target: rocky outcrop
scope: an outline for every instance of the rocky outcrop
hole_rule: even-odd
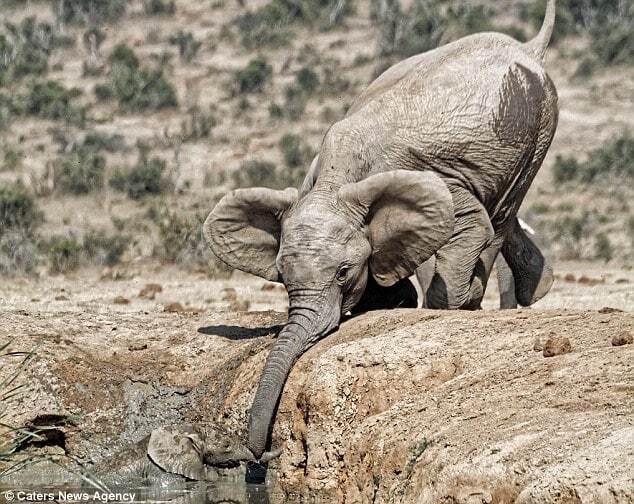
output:
[[[278,490],[288,495],[318,495],[325,502],[441,503],[634,502],[634,345],[612,346],[612,336],[632,329],[634,317],[631,313],[520,310],[503,312],[440,312],[420,310],[396,310],[388,312],[372,312],[345,322],[340,329],[307,352],[292,370],[280,404],[273,435],[273,446],[284,446],[282,456],[270,467]],[[115,318],[100,314],[44,315],[11,312],[3,326],[17,335],[15,344],[27,349],[39,341],[38,358],[29,375],[33,385],[28,402],[38,409],[13,407],[11,420],[15,423],[31,422],[34,416],[53,415],[62,418],[63,450],[87,462],[102,458],[129,442],[136,441],[160,424],[213,419],[240,435],[244,435],[247,413],[267,351],[284,316],[276,313],[180,313],[128,314]],[[545,358],[546,341],[566,337],[570,346],[567,352]],[[6,329],[0,329],[0,338],[7,338]]]

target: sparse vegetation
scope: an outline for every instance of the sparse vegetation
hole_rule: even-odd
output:
[[[176,8],[174,0],[144,0],[144,10],[145,14],[150,15],[174,15],[176,11]]]
[[[609,262],[614,256],[614,252],[615,252],[610,239],[605,233],[601,232],[596,235],[595,240],[595,254],[596,258],[604,261]]]
[[[191,32],[185,32],[180,30],[169,38],[169,43],[174,46],[178,47],[180,57],[187,62],[191,62],[198,52],[202,44],[203,43],[195,39]]]
[[[238,93],[259,93],[263,92],[266,84],[270,79],[272,75],[272,68],[263,56],[259,56],[256,58],[251,60],[246,67],[240,70],[236,74],[236,84]]]
[[[95,264],[110,266],[117,264],[129,246],[131,240],[128,236],[120,234],[115,234],[109,235],[103,230],[97,231],[91,230],[84,236],[83,245],[84,254]]]
[[[71,89],[67,89],[58,82],[49,80],[44,82],[31,82],[27,95],[23,97],[22,112],[25,114],[53,120],[63,120],[69,123],[81,125],[84,121],[86,116],[86,112],[84,108],[74,104],[74,99],[80,95],[81,91],[75,88]]]
[[[579,182],[583,184],[597,183],[602,184],[609,184],[617,188],[620,183],[630,184],[634,179],[634,138],[627,130],[622,134],[614,138],[603,146],[591,152],[585,161],[580,161],[573,157],[566,157],[558,156],[553,169],[554,180],[558,184],[569,182]]]
[[[27,193],[26,189],[19,184],[14,185],[0,185],[0,237],[9,231],[19,231],[29,236],[40,225],[43,220],[43,215],[39,209],[33,197]]]
[[[308,166],[299,166],[279,168],[273,163],[269,161],[248,160],[242,163],[239,169],[231,172],[231,182],[234,187],[267,187],[279,189],[298,186],[303,179]]]
[[[72,235],[66,236],[55,236],[42,243],[41,246],[48,257],[51,273],[66,273],[75,270],[80,264],[82,249],[81,243]]]
[[[127,2],[124,0],[53,0],[53,10],[59,22],[83,24],[111,23],[119,20],[125,12]]]
[[[353,12],[354,8],[351,0],[271,0],[270,2],[253,11],[240,15],[235,21],[243,45],[248,48],[267,46],[279,46],[287,43],[291,35],[292,25],[297,24],[327,28],[341,24],[347,16]]]
[[[148,148],[144,146],[139,146],[139,155],[136,165],[128,169],[120,169],[115,172],[109,181],[110,186],[119,191],[124,192],[132,199],[140,199],[146,196],[162,194],[172,186],[171,181],[166,177],[165,172],[166,165],[165,161],[157,157],[150,157]]]
[[[55,185],[56,189],[64,193],[78,194],[86,194],[97,191],[102,188],[103,184],[106,161],[96,150],[86,147],[81,147],[72,152],[71,154],[62,158],[57,161],[55,169]]]
[[[316,153],[300,136],[292,134],[286,134],[281,139],[279,143],[279,147],[282,152],[287,169],[294,169],[300,167],[307,169]]]
[[[159,67],[151,69],[141,66],[140,62],[133,50],[126,45],[120,44],[115,47],[110,57],[110,64],[109,79],[108,83],[99,85],[95,90],[98,97],[102,99],[116,98],[124,111],[154,111],[169,107],[177,107],[177,101],[175,89],[163,75],[163,69]]]

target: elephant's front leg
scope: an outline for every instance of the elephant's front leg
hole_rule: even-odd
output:
[[[494,231],[485,208],[471,193],[461,188],[452,188],[452,195],[454,199],[455,217],[454,233],[448,243],[436,252],[435,271],[425,295],[425,307],[437,309],[477,309],[485,292],[481,276],[486,274],[487,265],[479,263],[483,251],[489,247],[494,237]]]
[[[375,310],[399,308],[416,308],[418,305],[418,297],[416,289],[410,280],[406,278],[389,287],[381,287],[374,279],[372,275],[369,275],[365,290],[360,300],[351,311],[352,315],[355,315]]]

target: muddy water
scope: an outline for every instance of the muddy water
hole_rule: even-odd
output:
[[[162,503],[197,504],[279,504],[294,501],[282,496],[276,496],[264,485],[251,485],[235,482],[217,482],[212,484],[205,484],[195,483],[164,487],[159,486],[147,487],[125,487],[109,488],[100,490],[78,486],[37,486],[25,484],[21,485],[0,485],[0,503],[12,504],[16,503],[33,502],[43,503],[47,502],[75,504],[88,503],[140,503],[155,504]]]

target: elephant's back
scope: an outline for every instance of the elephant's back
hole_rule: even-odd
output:
[[[494,202],[499,194],[526,168],[540,130],[544,108],[553,101],[546,98],[555,91],[539,62],[523,51],[521,44],[508,37],[498,34],[479,34],[401,62],[376,80],[357,100],[347,119],[352,123],[371,124],[373,142],[381,146],[381,170],[402,168],[430,169],[470,190],[486,206]]]

